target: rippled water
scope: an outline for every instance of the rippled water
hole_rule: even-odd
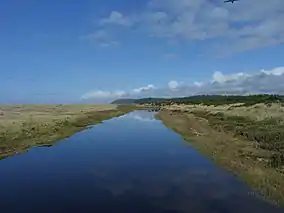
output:
[[[137,111],[112,119],[81,132],[50,147],[31,148],[29,152],[14,156],[0,161],[0,211],[4,213],[20,212],[29,213],[33,212],[42,213],[102,213],[106,212],[133,213],[180,213],[184,212],[201,213],[206,212],[211,213],[224,213],[267,212],[271,213],[283,211],[254,196],[242,182],[216,166],[208,159],[196,151],[177,134],[169,130],[159,121],[155,119],[153,113],[145,111]]]

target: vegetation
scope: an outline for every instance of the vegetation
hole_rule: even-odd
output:
[[[119,99],[114,101],[110,104],[121,104],[125,105],[134,104],[135,103],[135,99]]]
[[[246,97],[246,101],[235,102],[231,104],[220,104],[227,101],[216,99],[217,102],[209,105],[205,105],[206,101],[201,104],[183,104],[172,102],[169,104],[162,106],[161,111],[158,116],[167,126],[180,133],[184,138],[192,143],[200,152],[212,157],[217,162],[241,177],[249,184],[271,200],[284,205],[284,107],[281,99],[277,95],[276,97],[261,95],[263,96],[253,96],[253,98],[259,97],[255,101],[251,101],[251,97]]]
[[[132,99],[120,99],[113,102],[113,103],[122,104],[131,104],[129,103],[139,104],[163,105],[174,103],[177,104],[194,104],[213,105],[217,106],[218,105],[231,104],[238,103],[242,103],[246,106],[250,106],[259,103],[269,103],[284,102],[284,96],[279,95],[261,94],[259,95],[239,96],[211,95],[202,95],[185,97],[175,98],[154,98]]]
[[[106,119],[121,115],[133,110],[135,107],[110,105],[0,105],[0,158],[4,158],[13,154],[25,151],[30,147],[41,145],[51,145],[60,139],[65,138],[87,127],[87,126],[99,123]]]
[[[282,119],[278,118],[272,118],[259,121],[255,121],[243,116],[231,116],[221,112],[217,113],[213,113],[200,111],[198,112],[193,112],[196,116],[204,118],[208,120],[211,127],[215,129],[220,132],[231,133],[236,137],[247,140],[255,142],[257,147],[264,150],[268,150],[269,152],[265,157],[269,157],[268,166],[280,168],[284,165],[284,124]],[[264,157],[262,156],[253,156],[256,157]]]

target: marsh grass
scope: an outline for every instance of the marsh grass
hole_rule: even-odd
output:
[[[274,167],[282,167],[284,164],[284,129],[283,120],[280,118],[267,118],[263,120],[252,120],[248,117],[232,115],[227,115],[221,112],[216,113],[212,113],[203,111],[196,111],[191,113],[195,115],[207,119],[211,127],[220,132],[232,133],[234,137],[238,137],[246,140],[256,142],[257,148],[261,149],[268,150],[270,154],[268,157],[268,165]]]
[[[117,107],[116,105],[2,105],[0,108],[1,113],[0,126],[0,158],[4,158],[13,154],[22,152],[27,150],[29,147],[41,145],[53,145],[57,140],[65,138],[85,128],[90,125],[99,123],[106,119],[121,115],[133,110],[135,106],[121,106]]]
[[[165,106],[158,116],[168,127],[181,134],[184,139],[191,142],[201,153],[211,157],[218,163],[242,178],[247,183],[271,201],[280,204],[284,205],[284,121],[283,105],[279,104],[258,104],[245,107],[240,104],[215,106],[193,105],[174,105]]]

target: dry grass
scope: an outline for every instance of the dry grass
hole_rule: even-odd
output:
[[[178,132],[187,140],[191,142],[201,152],[211,157],[217,162],[244,179],[248,184],[252,186],[273,202],[284,204],[284,162],[282,157],[284,150],[284,132],[283,119],[284,121],[283,106],[276,104],[269,106],[262,104],[252,106],[246,107],[238,105],[209,106],[195,105],[174,105],[164,107],[164,111],[160,112],[158,116],[167,126]]]
[[[164,109],[175,110],[186,112],[203,111],[207,111],[212,113],[216,113],[221,112],[227,114],[227,115],[238,116],[248,117],[254,120],[260,121],[265,119],[274,118],[283,118],[284,120],[284,107],[280,102],[279,104],[275,103],[269,105],[265,104],[256,104],[251,106],[245,107],[247,106],[242,106],[242,103],[235,103],[237,104],[223,105],[216,106],[210,105],[209,106],[203,105],[187,105],[183,104],[179,105],[174,104],[170,106],[165,106]]]
[[[88,125],[98,123],[105,119],[120,115],[133,110],[133,107],[129,108],[125,107],[118,107],[115,105],[81,105],[76,105],[0,105],[0,158],[8,156],[12,154],[24,151],[29,147],[44,144],[50,144],[59,139],[70,136],[74,133],[83,129]]]
[[[61,120],[67,118],[71,118],[78,115],[89,112],[98,111],[112,110],[116,109],[117,105],[81,105],[76,105],[0,105],[0,132],[4,131],[8,128],[12,130],[16,130],[22,127],[23,123],[29,121],[37,122],[52,123],[56,120]]]

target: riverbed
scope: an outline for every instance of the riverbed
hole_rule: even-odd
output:
[[[199,153],[189,143],[184,141],[181,136],[165,127],[160,120],[155,119],[154,112],[141,111],[132,112],[122,116],[105,121],[59,142],[53,146],[31,148],[28,152],[13,156],[0,161],[0,211],[6,213],[31,212],[52,213],[93,213],[97,212],[146,213],[184,213],[188,212],[209,213],[244,213],[248,212],[269,213],[284,212],[283,210],[267,202],[258,196],[236,177],[215,165],[212,161]]]

